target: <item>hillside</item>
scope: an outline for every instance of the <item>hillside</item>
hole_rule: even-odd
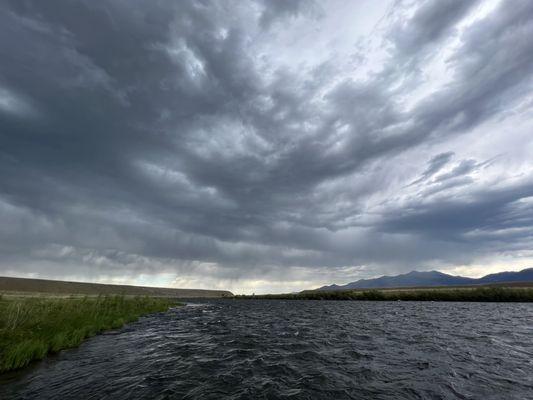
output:
[[[357,289],[395,288],[408,287],[456,286],[479,285],[502,283],[533,282],[533,267],[516,272],[504,272],[487,275],[479,279],[451,275],[436,271],[428,271],[426,272],[414,271],[404,274],[393,276],[384,276],[373,279],[363,279],[343,285],[334,285],[324,286],[315,290],[324,291],[331,291]]]
[[[0,277],[0,293],[5,292],[23,292],[55,294],[65,295],[70,294],[95,295],[112,295],[116,294],[127,295],[153,296],[185,298],[212,298],[229,297],[233,296],[232,292],[220,290],[187,289],[165,288],[123,285],[103,284],[50,280],[4,277]]]

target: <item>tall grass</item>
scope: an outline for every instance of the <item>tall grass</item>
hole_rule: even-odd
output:
[[[83,340],[107,329],[118,328],[129,322],[136,321],[140,315],[164,311],[176,303],[168,299],[143,297],[127,298],[120,296],[113,297],[71,298],[56,299],[28,298],[16,300],[3,300],[0,296],[0,372],[23,367],[32,361],[44,358],[50,352],[56,352],[62,349],[78,346]]]
[[[392,290],[362,290],[340,291],[309,291],[293,294],[266,295],[256,296],[235,296],[235,298],[254,299],[276,299],[299,300],[358,300],[381,301],[451,301],[500,302],[533,302],[533,288],[488,287],[478,287],[476,288],[457,288],[435,289],[414,289]]]

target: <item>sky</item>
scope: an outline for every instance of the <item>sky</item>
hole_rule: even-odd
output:
[[[288,0],[239,1],[87,0],[49,2],[16,0],[0,3],[0,275],[172,287],[226,289],[238,293],[288,292],[414,270],[435,270],[472,277],[533,266],[533,0],[322,1]]]

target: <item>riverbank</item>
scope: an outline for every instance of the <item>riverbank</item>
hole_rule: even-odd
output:
[[[308,291],[291,294],[281,294],[250,296],[243,295],[234,297],[237,299],[273,299],[296,300],[355,300],[378,301],[446,301],[469,302],[533,302],[533,287],[464,287],[463,288],[401,289],[332,291]]]
[[[47,354],[78,346],[83,340],[106,330],[120,328],[125,324],[136,320],[143,315],[158,312],[166,311],[169,307],[179,305],[176,301],[166,298],[110,296],[105,296],[77,298],[44,298],[38,297],[12,298],[0,297],[0,373],[26,366],[32,361],[43,359]]]

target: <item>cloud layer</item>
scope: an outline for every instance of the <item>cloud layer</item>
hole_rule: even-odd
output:
[[[4,2],[0,21],[0,274],[197,287],[223,287],[238,291],[294,290],[388,273],[435,268],[474,273],[519,267],[533,259],[533,40],[533,3],[527,0],[508,2],[444,0],[342,3],[334,2],[143,1],[60,1],[53,4],[36,1]]]

